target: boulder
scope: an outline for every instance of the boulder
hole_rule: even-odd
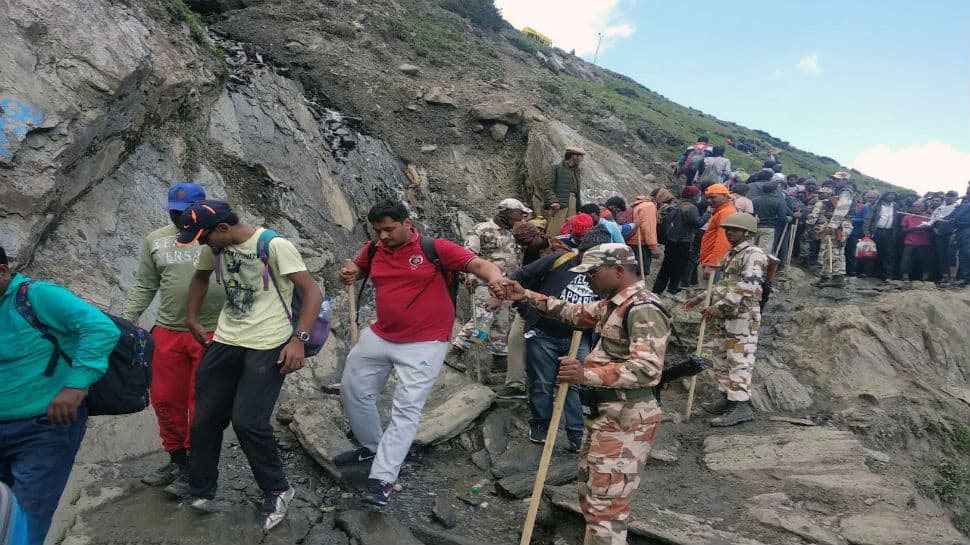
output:
[[[514,498],[525,498],[532,494],[536,476],[533,472],[513,474],[496,482],[496,490],[505,495]],[[574,460],[564,460],[550,465],[546,477],[545,486],[563,485],[576,480],[578,473],[578,463]]]
[[[481,428],[485,449],[489,455],[491,461],[494,462],[507,450],[509,434],[512,428],[511,421],[512,416],[508,409],[503,408],[492,411],[486,416]]]
[[[543,448],[543,445],[527,442],[523,442],[506,451],[493,465],[491,472],[498,479],[525,472],[533,472],[537,469]]]
[[[493,124],[490,130],[490,135],[492,139],[499,142],[504,140],[509,129],[508,125],[499,122]]]
[[[336,525],[349,535],[353,542],[362,545],[385,545],[393,543],[395,545],[424,545],[422,541],[418,540],[404,524],[392,516],[388,516],[376,511],[350,510],[339,513],[336,518]]]
[[[342,478],[343,474],[332,462],[334,456],[355,448],[344,432],[340,430],[334,422],[334,413],[330,410],[325,410],[326,402],[322,399],[302,399],[293,405],[293,419],[290,425],[290,429],[310,456],[329,473],[337,478]],[[339,410],[339,403],[333,403],[335,409]]]
[[[455,507],[448,497],[440,495],[435,498],[432,510],[434,517],[446,528],[452,528],[457,524],[458,516]]]
[[[442,371],[427,403],[414,442],[419,445],[430,445],[446,441],[459,434],[493,403],[495,393],[485,385],[471,381],[463,375],[449,369]]]
[[[841,519],[840,523],[842,536],[854,545],[908,545],[912,544],[929,545],[968,545],[970,541],[954,529],[950,523],[942,518],[932,518],[900,509],[889,509],[848,516]]]
[[[753,497],[749,500],[748,509],[749,514],[764,525],[784,530],[799,536],[810,542],[820,545],[847,545],[846,541],[834,531],[818,524],[806,513],[797,511],[792,501],[784,493],[771,493]]]
[[[675,512],[642,500],[633,502],[633,508],[628,521],[629,532],[660,542],[675,545],[765,545],[761,542],[727,531],[714,528],[713,523],[691,515]],[[553,505],[581,514],[574,486],[550,487],[549,492]]]
[[[763,379],[757,384],[752,401],[758,410],[764,412],[796,412],[804,410],[811,406],[813,401],[810,391],[800,383],[786,369],[768,368],[757,371]]]
[[[431,104],[441,105],[454,107],[456,103],[454,98],[450,96],[443,90],[439,87],[433,87],[425,93],[422,98],[426,103]]]
[[[398,70],[403,73],[410,76],[416,76],[420,74],[420,68],[414,65],[406,63],[403,63],[398,66]]]
[[[489,102],[478,104],[472,108],[471,113],[475,120],[493,122],[500,122],[510,126],[514,126],[520,124],[524,119],[524,109],[512,101],[505,101],[501,102]]]

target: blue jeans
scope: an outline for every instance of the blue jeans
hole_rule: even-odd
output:
[[[545,333],[539,329],[534,329],[535,336],[526,340],[526,371],[528,379],[528,399],[531,416],[530,423],[548,426],[552,414],[559,363],[559,357],[568,355],[571,336],[557,337]],[[564,409],[565,427],[566,431],[582,431],[584,426],[577,385],[570,385]],[[580,344],[577,358],[581,363],[590,351],[590,339],[587,333]]]
[[[87,409],[83,403],[79,408],[76,420],[69,426],[56,426],[51,424],[45,415],[19,420],[0,422],[0,480],[11,487],[27,519],[28,531],[28,542],[32,545],[42,545],[47,533],[62,493],[72,469],[75,457],[86,429]]]

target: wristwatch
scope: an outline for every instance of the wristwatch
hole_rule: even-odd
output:
[[[293,337],[297,338],[300,342],[305,343],[309,341],[310,339],[310,333],[305,331],[301,331],[299,332],[295,332],[293,336]]]

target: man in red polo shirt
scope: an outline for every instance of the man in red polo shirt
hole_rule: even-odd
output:
[[[498,267],[451,241],[439,239],[433,243],[444,275],[425,254],[420,243],[422,235],[414,228],[404,203],[389,201],[374,206],[368,213],[368,220],[378,235],[377,247],[372,259],[368,258],[369,241],[353,261],[340,270],[340,281],[349,285],[369,274],[376,291],[377,321],[361,333],[358,342],[348,354],[341,384],[341,398],[353,432],[362,447],[335,457],[334,462],[339,465],[373,460],[369,476],[367,501],[379,506],[385,505],[418,428],[423,407],[443,364],[455,319],[454,306],[449,293],[446,275],[468,272],[487,283],[500,279],[503,275]],[[383,433],[376,399],[393,369],[398,379],[388,428]]]

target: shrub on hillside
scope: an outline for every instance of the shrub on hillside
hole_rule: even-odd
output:
[[[493,0],[440,0],[440,5],[444,8],[468,19],[474,25],[488,31],[499,31],[504,29],[507,25],[501,15],[501,11],[494,4]]]

